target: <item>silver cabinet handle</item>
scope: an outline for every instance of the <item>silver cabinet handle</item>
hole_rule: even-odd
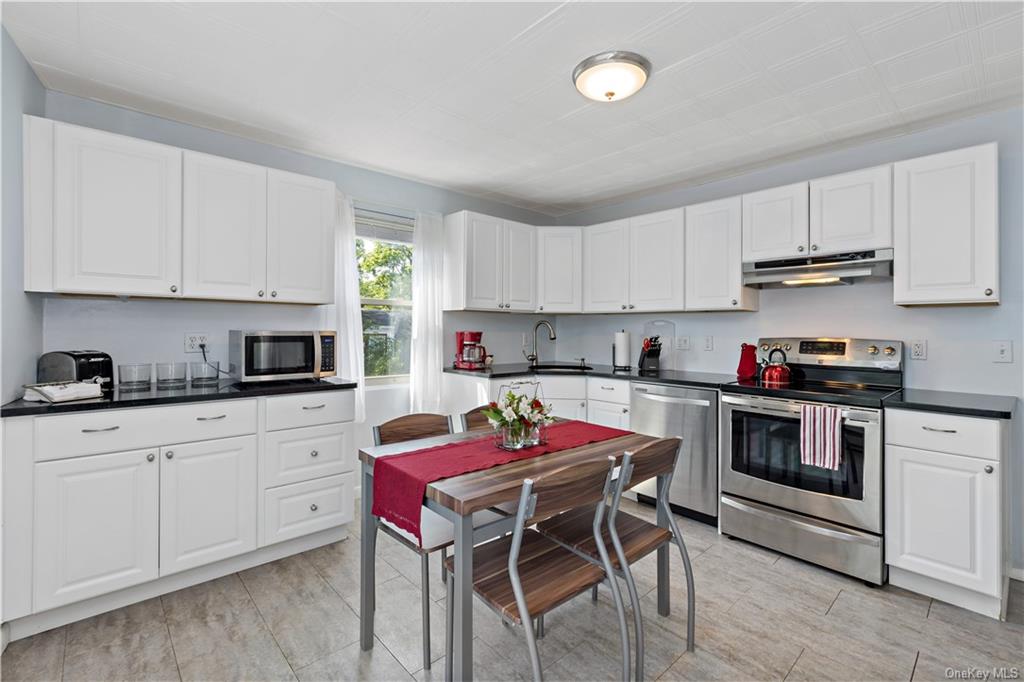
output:
[[[813,244],[811,246],[811,251],[816,251],[818,250],[818,246]]]
[[[805,249],[806,248],[802,245],[801,245],[797,247],[798,252],[803,252]]]
[[[542,311],[544,309],[542,305],[537,308]]]
[[[945,429],[927,426],[922,426],[922,429],[931,432],[942,433],[946,433],[950,434],[957,433],[957,430],[953,429]]]
[[[731,305],[735,306],[738,305],[738,301],[736,299],[732,299],[731,301]]]
[[[176,293],[178,289],[176,285],[172,285],[170,286],[170,290],[172,293]]]
[[[586,403],[585,401],[581,401],[580,403],[580,407],[586,407]]]
[[[601,391],[602,390],[613,391],[615,390],[614,387],[610,386],[600,386]]]
[[[155,459],[155,455],[151,453],[146,456],[146,460],[149,462],[153,462]]]
[[[993,289],[990,288],[986,288],[984,292],[985,295],[988,296],[992,296],[994,292],[993,293]]]
[[[265,290],[259,290],[257,295],[259,296],[257,297],[264,297],[265,292],[263,291]]]
[[[635,305],[633,304],[629,304],[628,307],[630,309],[634,309],[635,307]]]
[[[314,503],[310,505],[310,510],[314,512],[316,512],[318,509],[318,505]]]
[[[629,412],[629,408],[624,408],[626,407],[622,408],[622,412],[623,414],[627,414]]]
[[[166,459],[171,460],[174,456],[174,452],[172,451],[167,451],[165,454]]]
[[[985,473],[989,474],[993,473],[994,469],[992,465],[986,465],[984,468]]]
[[[110,432],[114,431],[119,430],[119,426],[115,425],[115,426],[93,429],[81,429],[81,433],[93,433]]]
[[[225,414],[215,416],[211,417],[196,417],[196,421],[214,421],[223,419],[228,416]]]
[[[627,309],[627,305],[623,304],[622,303],[621,309],[625,310]]]
[[[272,290],[274,291],[271,291],[271,297],[272,297],[276,298],[278,294],[276,290]]]
[[[319,454],[317,450],[313,450],[310,452],[310,456],[315,458]]]
[[[318,404],[320,405],[310,406],[302,406],[302,410],[315,410],[324,408],[327,406],[324,404]]]

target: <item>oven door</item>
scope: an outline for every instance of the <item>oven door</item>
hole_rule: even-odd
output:
[[[867,408],[842,408],[842,447],[841,464],[837,470],[802,465],[800,454],[800,405],[813,403],[751,396],[723,395],[721,426],[721,491],[778,507],[876,533],[882,533],[882,471],[881,467],[882,437],[881,411]]]
[[[317,378],[321,362],[321,346],[317,332],[262,332],[245,334],[242,340],[243,374],[243,381],[272,381]]]

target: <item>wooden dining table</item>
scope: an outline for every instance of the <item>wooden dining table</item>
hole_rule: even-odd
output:
[[[475,545],[511,532],[515,520],[513,515],[475,528],[471,519],[474,512],[501,506],[508,508],[518,502],[524,478],[540,478],[550,472],[579,463],[622,456],[625,451],[631,451],[657,439],[647,435],[632,434],[555,452],[436,481],[427,485],[423,505],[451,521],[454,527],[454,633],[452,671],[455,680],[471,680],[473,672],[473,549]],[[486,436],[480,432],[468,432],[365,448],[359,451],[361,466],[361,557],[360,593],[361,650],[371,650],[374,642],[375,568],[376,520],[372,513],[374,463],[378,458]],[[669,612],[669,545],[662,545],[657,551],[657,601],[659,614],[667,616]],[[657,478],[657,495],[661,495],[667,480],[666,475]],[[668,528],[668,520],[659,509],[657,520],[659,526]]]

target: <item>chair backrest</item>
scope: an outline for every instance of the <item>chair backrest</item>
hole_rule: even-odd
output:
[[[491,426],[487,418],[482,412],[488,405],[482,405],[462,414],[461,416],[462,428],[463,432],[491,430]]]
[[[614,458],[608,457],[565,467],[539,477],[532,482],[532,493],[537,497],[530,523],[534,523],[568,510],[589,505],[594,505],[604,500],[609,491],[607,483]]]
[[[629,488],[656,476],[673,472],[681,444],[681,438],[663,438],[647,444],[631,453],[631,461],[632,471],[628,483]]]
[[[402,442],[410,440],[447,435],[452,433],[452,421],[450,416],[427,413],[419,413],[402,416],[373,427],[374,445],[383,445]]]

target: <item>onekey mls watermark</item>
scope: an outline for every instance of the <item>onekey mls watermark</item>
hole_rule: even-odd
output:
[[[965,680],[1017,680],[1021,679],[1021,668],[1017,667],[997,667],[987,668],[971,666],[963,668],[946,667],[945,674],[946,679]]]

